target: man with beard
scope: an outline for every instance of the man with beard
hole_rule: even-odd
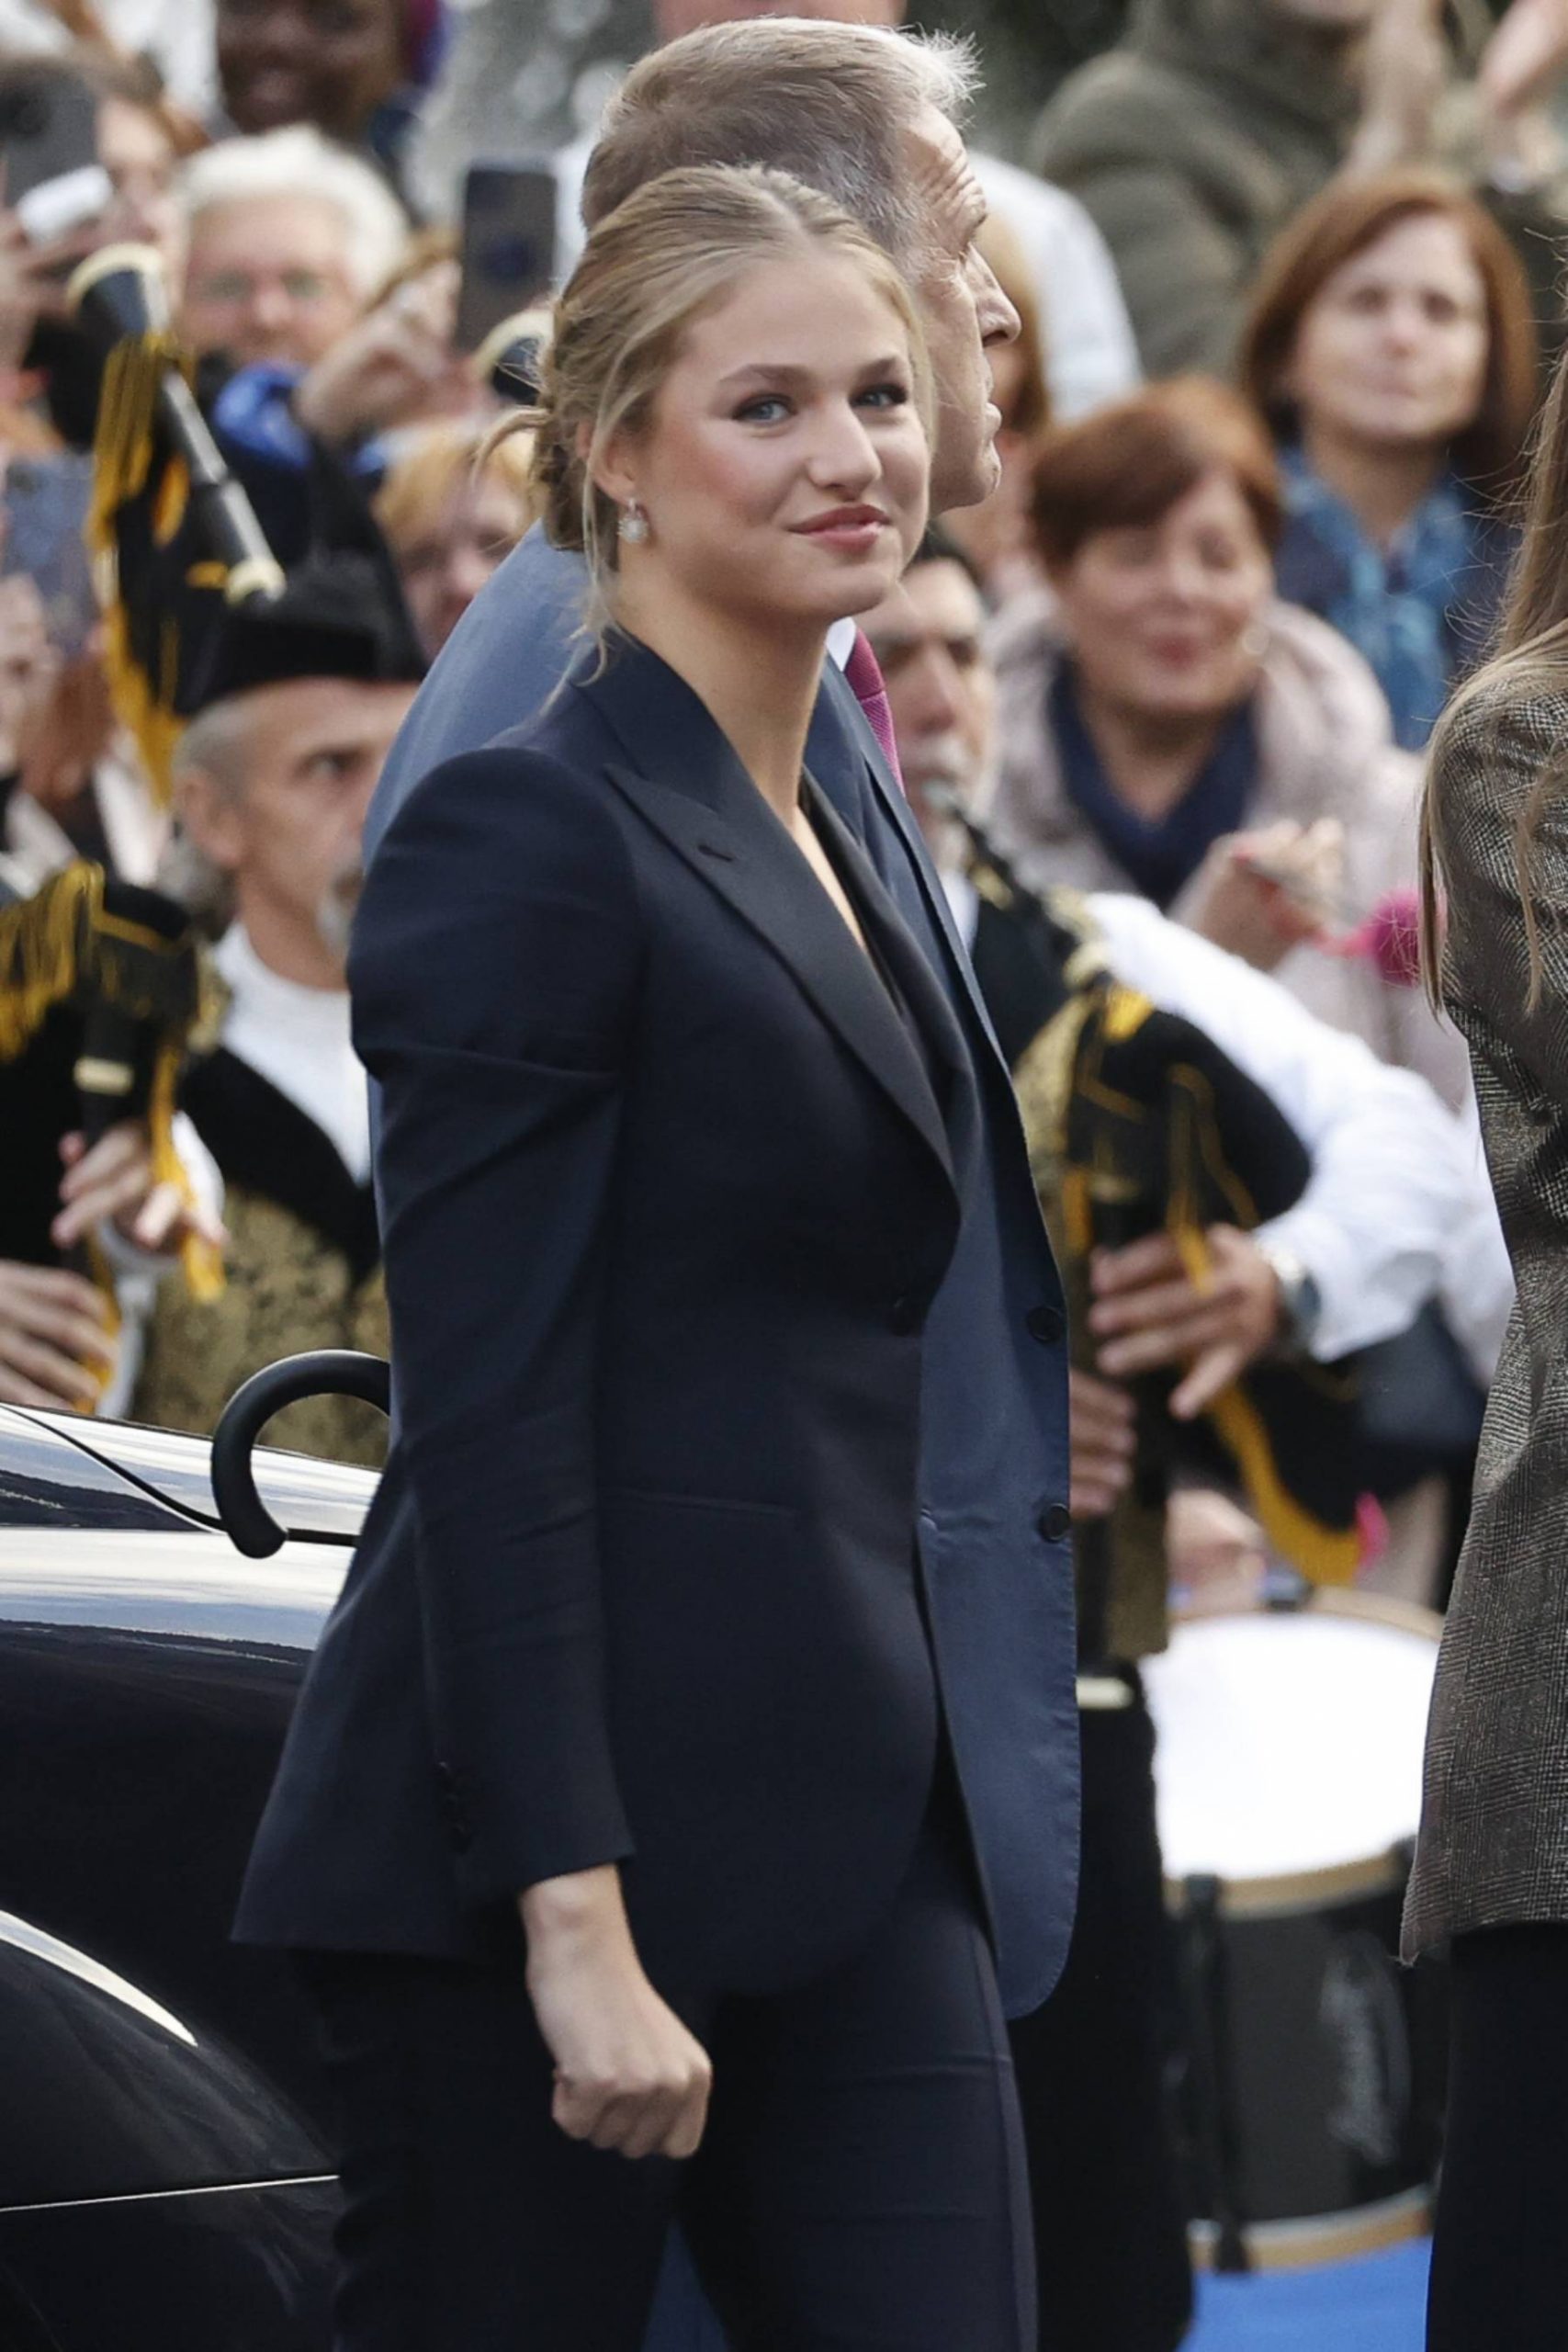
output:
[[[352,1047],[344,963],[367,803],[424,665],[394,582],[363,556],[314,556],[293,575],[279,605],[230,616],[199,708],[182,739],[175,765],[179,812],[188,840],[232,899],[232,919],[212,955],[221,1007],[214,1048],[190,1067],[182,1102],[223,1179],[229,1280],[221,1297],[198,1303],[165,1281],[150,1318],[132,1418],[206,1433],[243,1379],[278,1356],[321,1346],[388,1352],[387,1315],[371,1185],[367,1079]],[[332,1396],[307,1400],[278,1418],[278,1442],[339,1459],[378,1464],[386,1438],[382,1417],[351,1399]]]

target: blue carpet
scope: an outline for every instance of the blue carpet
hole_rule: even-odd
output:
[[[1316,2268],[1239,2277],[1198,2275],[1198,2318],[1182,2352],[1423,2352],[1428,2245],[1420,2241],[1350,2263]],[[726,2352],[726,2339],[703,2303],[679,2238],[672,2241],[660,2311],[645,2342],[644,2352]]]
[[[1423,2241],[1353,2262],[1319,2268],[1241,2277],[1200,2275],[1198,2288],[1198,2318],[1183,2352],[1422,2352],[1429,2246]]]

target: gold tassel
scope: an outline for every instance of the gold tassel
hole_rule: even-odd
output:
[[[158,1049],[147,1115],[153,1182],[172,1184],[187,1207],[194,1205],[195,1196],[186,1170],[178,1156],[173,1128],[176,1085],[184,1056],[183,1042],[177,1038],[165,1039]],[[194,1233],[187,1233],[179,1251],[182,1271],[189,1295],[198,1303],[209,1303],[221,1295],[227,1283],[221,1255],[213,1245]]]
[[[31,899],[0,910],[0,1062],[17,1060],[35,1040],[51,1011],[73,997],[90,956],[96,991],[137,1021],[166,1021],[169,1011],[152,984],[147,960],[150,954],[165,959],[174,952],[165,937],[121,916],[104,913],[104,871],[94,864],[79,860],[51,877]],[[152,1181],[172,1184],[186,1205],[194,1204],[194,1193],[175,1143],[173,1125],[178,1080],[187,1046],[184,1028],[164,1035],[157,1047],[146,1118]],[[191,1234],[181,1246],[181,1269],[192,1298],[206,1302],[221,1295],[226,1283],[221,1255],[212,1245]],[[89,1258],[118,1329],[113,1272],[103,1251],[90,1240]]]
[[[33,898],[0,911],[0,1061],[16,1061],[33,1041],[51,1011],[70,996],[77,984],[82,941],[88,936],[102,898],[102,872],[96,865],[77,861],[51,878]]]
[[[129,625],[118,575],[117,522],[120,510],[147,487],[154,447],[158,395],[165,373],[180,364],[178,346],[169,334],[160,334],[125,340],[114,348],[106,364],[94,448],[94,488],[86,526],[87,541],[101,565],[105,621],[104,665],[116,713],[135,739],[159,806],[169,805],[174,755],[184,724],[171,707],[178,647],[166,644],[156,682],[145,674],[130,652]],[[188,493],[188,475],[177,460],[171,462],[157,488],[153,528],[162,544],[177,529]]]
[[[1325,1525],[1283,1485],[1262,1418],[1238,1385],[1232,1385],[1206,1408],[1220,1437],[1237,1463],[1247,1498],[1274,1550],[1314,1584],[1347,1585],[1354,1582],[1362,1556],[1362,1533],[1359,1525],[1338,1530]]]
[[[115,1271],[105,1248],[95,1231],[85,1236],[85,1248],[93,1280],[104,1302],[104,1327],[111,1339],[118,1340],[123,1327]],[[79,1402],[79,1409],[87,1414],[96,1414],[114,1375],[112,1367],[95,1372],[85,1365],[80,1367],[85,1385]]]

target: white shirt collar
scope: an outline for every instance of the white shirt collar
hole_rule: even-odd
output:
[[[945,868],[941,871],[940,877],[956,927],[966,948],[973,948],[976,931],[979,900],[976,888],[967,873],[955,868]]]
[[[234,922],[214,951],[214,961],[231,995],[221,1035],[224,1045],[291,1102],[329,1137],[355,1182],[366,1182],[370,1167],[367,1080],[352,1046],[349,991],[311,988],[283,978],[262,961],[241,923]]]
[[[857,622],[852,617],[844,617],[831,625],[827,637],[827,652],[840,671],[845,669],[851,657],[857,631]]]

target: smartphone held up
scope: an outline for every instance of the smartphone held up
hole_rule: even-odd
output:
[[[0,164],[5,205],[15,214],[31,244],[50,245],[101,218],[112,202],[112,186],[97,152],[97,97],[83,79],[46,61],[21,62],[0,74]]]
[[[556,276],[558,190],[554,172],[545,165],[475,164],[466,175],[461,232],[461,273],[456,334],[458,349],[470,355],[479,351],[503,323],[527,310],[548,292]]]

